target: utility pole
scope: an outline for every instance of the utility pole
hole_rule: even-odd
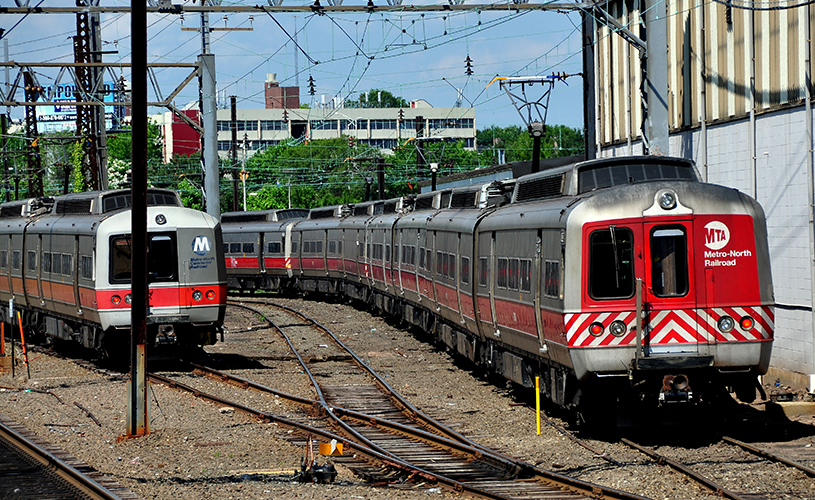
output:
[[[237,119],[236,96],[230,96],[230,102],[231,116],[230,120],[231,136],[231,169],[232,183],[232,211],[238,211],[238,177],[236,172],[238,161],[238,156],[237,151],[238,147],[237,142]]]
[[[215,71],[215,57],[210,48],[210,37],[209,16],[208,12],[201,12],[201,21],[202,52],[198,58],[201,71],[199,80],[200,84],[200,106],[202,117],[202,151],[204,182],[205,208],[208,214],[219,219],[220,215],[219,161],[217,146],[217,103]],[[208,0],[205,5],[212,5]]]
[[[377,171],[378,193],[378,200],[385,200],[385,195],[384,191],[385,187],[384,162],[384,159],[381,157],[376,157]]]
[[[29,197],[38,197],[43,195],[42,167],[40,154],[40,150],[38,142],[39,138],[36,113],[34,106],[26,106],[26,138],[31,141],[28,145],[28,193]],[[30,72],[25,72],[24,77],[25,93],[27,102],[35,102],[42,91],[42,88],[35,84],[33,76]]]
[[[0,149],[3,153],[2,164],[3,171],[2,178],[3,191],[5,192],[5,201],[9,201],[8,178],[8,132],[8,126],[7,122],[8,116],[5,114],[0,114]]]
[[[418,187],[418,183],[422,178],[424,166],[424,157],[422,143],[420,139],[423,135],[424,124],[424,120],[423,116],[415,116],[415,132],[417,153],[416,160],[416,181]]]

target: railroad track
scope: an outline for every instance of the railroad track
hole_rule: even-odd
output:
[[[0,417],[0,468],[3,472],[0,484],[0,498],[11,498],[23,500],[62,499],[117,500],[136,499],[137,495],[104,477],[93,469],[62,451],[39,441],[23,427],[10,420]]]
[[[274,307],[288,315],[287,325],[275,325],[264,311],[243,304],[239,306],[266,320],[285,338],[312,384],[316,399],[287,395],[248,380],[198,365],[197,374],[266,393],[299,405],[332,420],[332,431],[306,423],[301,419],[286,419],[242,405],[166,379],[153,379],[192,392],[198,396],[251,413],[260,420],[271,421],[294,428],[302,435],[310,434],[324,440],[336,439],[355,455],[367,457],[366,464],[346,463],[356,473],[372,482],[389,482],[412,479],[435,483],[451,490],[487,498],[644,498],[542,470],[521,461],[481,447],[414,408],[324,326],[296,311],[282,306],[261,302],[254,305]],[[333,385],[319,383],[320,379],[331,380]],[[314,353],[314,346],[319,346],[319,354]]]

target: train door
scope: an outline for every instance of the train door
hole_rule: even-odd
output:
[[[180,303],[189,303],[189,271],[191,267],[189,259],[185,259],[182,265],[184,275],[179,276],[177,234],[172,232],[148,233],[147,240],[147,259],[149,312],[158,312],[162,314],[180,314]],[[196,255],[203,255],[197,252],[208,252],[212,247],[212,241],[205,236],[197,236],[191,239],[191,247]]]
[[[643,239],[645,251],[644,262],[644,289],[642,305],[646,318],[643,336],[645,355],[699,354],[701,342],[705,342],[705,337],[698,327],[697,312],[697,291],[693,273],[689,271],[695,268],[693,260],[693,234],[691,221],[678,221],[672,220],[668,222],[643,223]]]
[[[495,291],[496,281],[498,274],[497,270],[496,247],[496,233],[492,231],[490,242],[489,269],[493,269],[489,281],[489,295],[491,315],[493,326],[493,331],[496,336],[500,336],[500,331],[497,320],[495,300]]]
[[[258,263],[259,271],[262,275],[266,273],[265,257],[266,250],[264,246],[265,244],[265,236],[263,232],[259,230],[259,237],[258,244],[259,242],[258,257]]]

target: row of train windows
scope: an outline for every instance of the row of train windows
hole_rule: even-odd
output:
[[[532,292],[532,261],[528,259],[497,258],[496,286],[501,289],[525,292]],[[544,296],[555,298],[560,297],[560,263],[556,261],[544,261],[543,292]],[[487,287],[489,282],[490,263],[488,257],[481,257],[479,261],[478,271],[479,275],[478,283],[480,287]]]
[[[44,252],[41,256],[40,264],[42,272],[54,275],[58,275],[73,276],[73,255],[58,253]],[[84,255],[80,257],[80,277],[86,279],[93,280],[93,257]],[[26,267],[27,271],[37,272],[37,251],[28,251]],[[20,251],[14,250],[11,256],[11,268],[14,270],[19,270],[22,264]],[[8,251],[2,250],[0,253],[0,268],[8,268],[9,262],[8,255]]]

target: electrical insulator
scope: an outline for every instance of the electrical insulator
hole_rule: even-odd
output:
[[[288,115],[287,110],[284,109],[283,116],[283,121],[288,121]]]
[[[315,89],[314,80],[312,76],[310,74],[309,79],[309,84],[308,82],[309,90],[309,94],[313,96],[314,96],[316,92]]]
[[[399,121],[404,120],[404,110],[400,109],[398,113]]]
[[[354,141],[353,137],[348,137],[348,144],[349,148],[355,148]]]
[[[472,63],[472,61],[469,55],[468,55],[465,60],[466,67],[465,72],[466,75],[469,76],[473,74]]]

